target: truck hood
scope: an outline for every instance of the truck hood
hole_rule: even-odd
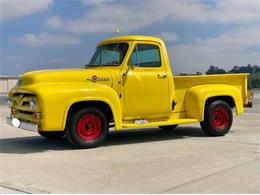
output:
[[[112,70],[110,69],[106,70],[95,68],[91,69],[73,69],[43,70],[28,72],[21,76],[18,82],[18,86],[30,85],[35,84],[68,84],[79,83],[83,84],[88,83],[94,83],[96,82],[101,84],[112,85]]]

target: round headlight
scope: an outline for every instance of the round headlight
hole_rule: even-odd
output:
[[[33,98],[30,102],[30,109],[35,112],[36,111],[37,103],[36,98]]]
[[[8,107],[11,108],[12,108],[13,103],[12,102],[12,98],[10,96],[8,99]]]

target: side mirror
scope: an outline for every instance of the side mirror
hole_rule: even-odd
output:
[[[134,65],[130,59],[128,62],[128,68],[134,69],[136,67],[135,63]]]
[[[136,66],[137,65],[132,64],[128,67],[133,70]]]
[[[131,68],[132,70],[137,66],[133,64],[132,63],[130,59],[128,63],[128,67],[126,71],[126,72],[123,73],[123,76],[127,76],[127,75]]]

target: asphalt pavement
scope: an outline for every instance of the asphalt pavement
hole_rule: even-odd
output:
[[[5,117],[10,113],[6,105],[0,105],[0,193],[260,193],[260,164],[259,160],[260,126],[260,93],[255,91],[254,108],[246,108],[245,113],[239,116],[234,116],[233,127],[228,135],[221,137],[210,137],[204,134],[198,124],[184,125],[178,127],[174,130],[162,130],[158,128],[123,130],[119,132],[111,131],[106,142],[102,147],[91,149],[77,150],[72,148],[65,138],[60,140],[48,140],[33,132],[22,130],[8,126],[5,122]]]

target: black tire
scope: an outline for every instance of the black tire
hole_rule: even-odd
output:
[[[42,131],[37,132],[43,137],[47,138],[48,139],[59,139],[63,137],[64,137],[65,133],[64,131],[52,131],[50,132]]]
[[[171,130],[175,129],[178,125],[169,125],[165,126],[160,126],[158,127],[164,130]]]
[[[217,100],[213,102],[206,106],[204,114],[204,121],[200,122],[200,124],[202,128],[205,133],[211,136],[222,136],[229,132],[230,129],[232,125],[233,120],[233,116],[232,111],[229,105],[225,102],[221,100]]]
[[[68,140],[74,147],[79,148],[91,148],[99,146],[104,142],[107,136],[109,127],[108,128],[108,123],[106,118],[104,114],[98,109],[94,107],[89,107],[78,111],[71,114],[67,124],[66,131],[66,136]]]

